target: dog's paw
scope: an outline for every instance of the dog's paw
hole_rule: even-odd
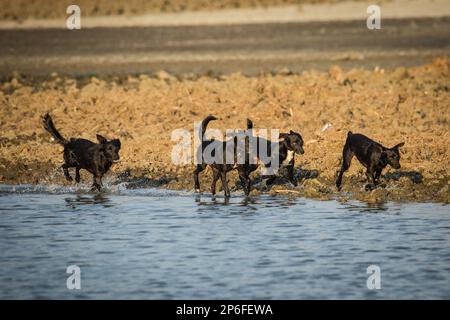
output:
[[[201,193],[201,190],[198,188],[196,188],[195,191],[195,193]]]
[[[91,187],[90,191],[93,192],[100,192],[101,190],[101,186],[97,184],[95,184]]]

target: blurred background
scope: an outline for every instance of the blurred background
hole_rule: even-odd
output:
[[[84,16],[133,15],[152,13],[159,13],[206,10],[230,9],[264,7],[275,6],[308,4],[315,3],[334,3],[340,0],[153,0],[149,1],[143,0],[118,0],[114,1],[104,0],[80,0],[76,1],[62,0],[57,1],[47,0],[20,0],[16,1],[0,0],[1,14],[1,19],[14,20],[23,20],[29,18],[39,18],[43,19],[64,17],[66,8],[70,5],[75,4],[82,8]]]

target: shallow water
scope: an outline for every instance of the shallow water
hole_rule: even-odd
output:
[[[79,298],[188,299],[242,299],[371,298],[450,298],[450,211],[448,205],[426,203],[405,204],[389,203],[373,205],[357,202],[344,203],[264,196],[248,199],[235,195],[227,204],[221,196],[213,200],[207,195],[200,196],[157,189],[124,190],[117,188],[99,196],[56,186],[0,186],[0,298],[30,298],[73,299]],[[78,265],[81,270],[81,290],[69,290],[66,286],[68,265]],[[367,266],[377,264],[381,271],[381,290],[367,289]]]

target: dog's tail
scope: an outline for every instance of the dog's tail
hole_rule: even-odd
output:
[[[51,116],[47,113],[43,116],[42,120],[44,129],[50,133],[57,142],[63,145],[67,144],[69,142],[65,139],[64,139],[55,127],[52,120]]]
[[[247,118],[247,129],[253,129],[253,124],[252,120],[251,120]]]
[[[210,121],[217,120],[217,118],[216,117],[212,115],[209,115],[202,121],[202,125],[201,138],[203,140],[204,135],[206,131],[208,125]]]

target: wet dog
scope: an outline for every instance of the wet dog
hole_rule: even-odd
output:
[[[96,190],[100,191],[102,184],[102,177],[110,168],[113,164],[119,160],[119,152],[121,147],[121,143],[119,139],[108,140],[102,136],[98,134],[96,136],[99,143],[95,143],[85,139],[77,138],[73,138],[67,140],[58,132],[53,123],[51,116],[48,113],[43,116],[42,120],[45,130],[49,132],[58,143],[64,146],[63,154],[65,163],[61,166],[65,176],[68,181],[74,180],[70,175],[68,169],[71,168],[76,168],[75,181],[80,183],[80,169],[85,169],[93,175],[93,181],[92,190]]]
[[[213,178],[211,186],[211,192],[214,196],[216,192],[216,185],[219,178],[221,179],[222,185],[224,192],[225,197],[230,197],[230,191],[229,189],[226,174],[230,171],[237,168],[239,172],[242,168],[242,166],[236,165],[236,151],[237,139],[235,136],[234,147],[234,158],[233,164],[227,164],[225,157],[226,155],[226,141],[220,141],[212,139],[205,139],[204,136],[208,125],[210,121],[217,120],[216,116],[209,115],[202,121],[201,128],[201,145],[202,159],[201,163],[197,164],[193,174],[194,176],[194,187],[196,192],[200,192],[199,174],[206,169],[208,165],[212,168],[213,174]],[[215,162],[211,163],[206,162],[203,157],[203,153],[207,147],[213,147],[222,148],[224,157],[220,163]],[[211,155],[214,157],[215,155],[214,149]],[[218,144],[214,147],[213,144]]]
[[[280,141],[277,143],[279,144],[278,151],[279,169],[287,169],[287,177],[289,182],[296,186],[298,185],[298,181],[294,176],[295,154],[304,154],[303,144],[304,145],[302,137],[299,133],[290,130],[289,133],[280,133],[279,136]],[[261,149],[260,151],[261,144],[267,144],[267,156],[272,156],[274,142],[257,136],[257,158],[261,160]],[[250,164],[247,168],[248,174],[257,169],[258,165]],[[268,176],[267,184],[271,184],[277,176],[273,175]],[[253,122],[249,119],[247,119],[247,129],[253,129]],[[268,163],[264,166],[269,167],[272,163]]]
[[[355,156],[363,166],[367,168],[366,174],[370,184],[371,181],[375,187],[378,184],[382,171],[388,164],[395,169],[400,169],[400,157],[399,148],[403,146],[403,142],[398,144],[391,148],[387,148],[365,136],[361,134],[353,134],[352,132],[348,132],[347,138],[343,150],[343,156],[342,165],[336,181],[336,186],[340,191],[342,183],[343,173],[349,169],[353,156]]]
[[[260,166],[256,163],[250,163],[250,152],[254,151],[250,149],[249,142],[249,136],[244,136],[244,159],[243,163],[237,163],[238,153],[237,141],[238,137],[235,136],[233,154],[234,160],[233,164],[226,164],[225,160],[220,163],[211,163],[209,164],[213,171],[213,178],[211,186],[211,193],[215,195],[217,180],[221,177],[222,185],[227,198],[230,194],[226,176],[229,171],[236,169],[243,187],[245,195],[249,195],[251,185],[250,174]],[[304,154],[303,145],[303,140],[300,134],[291,130],[289,133],[282,133],[278,136],[281,139],[277,153],[280,166],[288,169],[288,179],[292,184],[297,185],[297,181],[294,176],[295,153],[300,154]],[[216,143],[218,148],[222,148],[224,156],[226,153],[226,142],[213,140],[203,139],[209,122],[218,119],[211,114],[202,121],[201,130],[201,137],[202,141],[201,148],[202,156],[205,149]],[[258,137],[252,137],[256,139],[256,153],[254,158],[258,159],[262,157],[260,146],[266,144],[266,150],[268,158],[276,150],[273,148],[274,142]],[[208,164],[202,159],[202,163],[196,165],[194,172],[194,187],[196,192],[200,192],[199,173],[206,169]],[[250,119],[247,119],[247,132],[252,136],[253,123]],[[268,181],[273,181],[276,176],[269,176]],[[269,167],[271,163],[265,165]]]

